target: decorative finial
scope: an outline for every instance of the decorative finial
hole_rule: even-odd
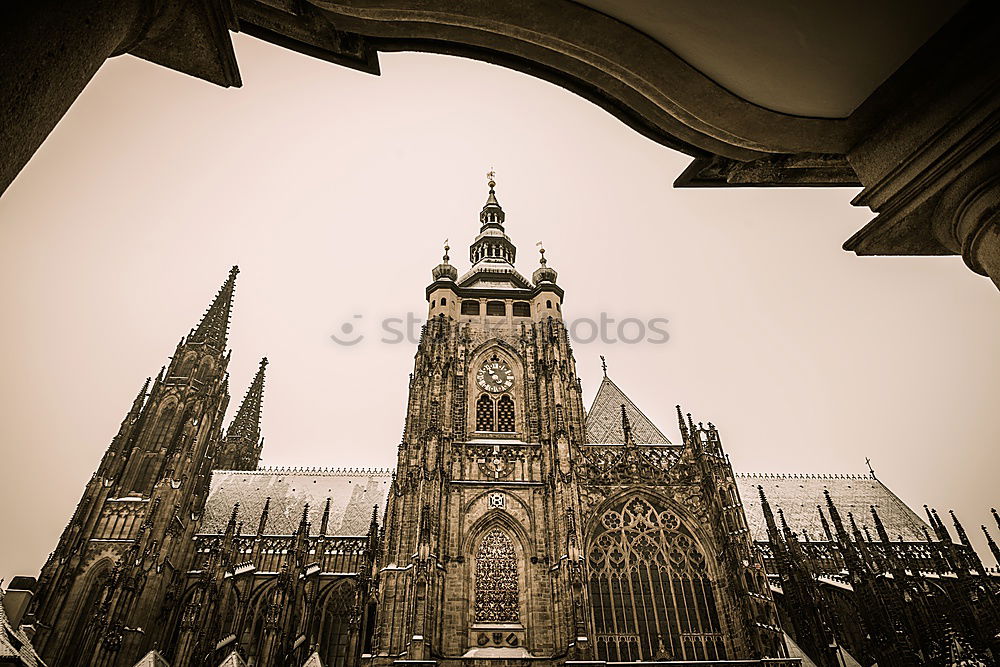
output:
[[[260,369],[266,369],[267,366],[269,362],[267,357],[266,356],[261,359],[261,360],[259,364]]]
[[[448,263],[450,258],[448,254],[450,248],[449,243],[449,239],[446,238],[444,242],[444,252],[443,259],[444,263]]]
[[[866,457],[865,462],[869,470],[871,476],[874,480],[876,477],[875,472],[870,462],[870,458]]]
[[[540,266],[545,267],[547,263],[545,256],[545,249],[542,241],[538,241],[535,246],[539,248],[540,256]]]
[[[607,378],[607,365],[605,357],[602,355],[600,355],[602,370],[605,378],[606,376]]]
[[[487,174],[488,184],[489,187],[492,192],[496,184],[495,181],[495,172],[492,168]]]

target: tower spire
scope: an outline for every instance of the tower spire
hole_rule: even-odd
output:
[[[997,563],[998,567],[1000,567],[1000,549],[988,531],[986,525],[982,525],[981,527],[986,538],[989,547]]]
[[[470,248],[470,260],[474,266],[481,262],[502,267],[512,268],[516,257],[516,248],[504,230],[505,213],[496,199],[495,188],[495,173],[491,171],[487,174],[489,189],[487,200],[480,214],[480,231]]]
[[[269,361],[265,356],[260,362],[258,370],[227,432],[227,438],[237,437],[243,440],[248,444],[256,444],[260,439],[260,424],[263,392],[266,368]]]
[[[259,368],[244,397],[222,441],[222,451],[218,461],[221,466],[236,470],[251,470],[257,467],[263,445],[260,430],[262,399],[265,375],[268,360],[265,356],[260,362]]]
[[[226,281],[225,281],[197,327],[189,335],[187,342],[209,345],[221,352],[225,349],[227,343],[228,331],[236,278],[239,272],[238,266],[233,266]]]

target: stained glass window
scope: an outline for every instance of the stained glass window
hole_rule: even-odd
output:
[[[643,498],[631,498],[603,513],[600,523],[588,546],[589,589],[593,610],[597,657],[601,660],[624,662],[651,660],[713,660],[726,659],[713,585],[708,575],[705,556],[697,542],[672,511],[655,506]]]
[[[475,622],[480,623],[519,623],[518,567],[516,554],[510,538],[497,527],[487,532],[480,545],[476,559],[476,583]]]

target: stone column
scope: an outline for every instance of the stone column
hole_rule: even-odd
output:
[[[989,277],[1000,290],[1000,149],[994,149],[945,189],[936,204],[933,220],[935,235],[942,245],[956,253],[961,254],[967,266],[976,273]]]
[[[139,38],[152,12],[153,0],[7,0],[0,11],[0,118],[0,194],[6,189],[107,58],[125,51]]]

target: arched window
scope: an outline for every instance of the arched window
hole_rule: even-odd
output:
[[[497,426],[496,430],[499,432],[515,432],[515,414],[514,403],[512,399],[509,395],[503,395],[497,402]]]
[[[447,300],[446,297],[442,297],[440,301],[440,305],[443,306],[447,304]]]
[[[461,314],[466,315],[480,315],[480,302],[473,300],[463,300],[461,303]]]
[[[632,497],[605,511],[588,545],[589,586],[594,622],[597,658],[611,662],[626,662],[652,660],[721,660],[726,658],[713,584],[708,575],[705,556],[691,534],[671,510],[658,508],[643,498]]]
[[[546,307],[550,309],[552,308],[552,304],[551,300],[547,300],[546,303]]]
[[[516,317],[526,317],[530,316],[530,307],[529,303],[525,302],[515,302],[513,305],[513,315]]]
[[[175,403],[171,403],[161,409],[158,418],[147,447],[148,450],[154,451],[167,445],[169,433],[172,429],[176,408]]]
[[[501,301],[488,301],[486,307],[486,316],[504,316],[506,313],[505,303]]]
[[[476,580],[475,623],[519,623],[519,594],[517,557],[511,539],[498,528],[493,528],[484,536],[476,556]]]
[[[476,402],[476,431],[512,433],[516,431],[515,412],[515,405],[513,400],[509,395],[505,394],[496,400],[488,394],[482,394]]]
[[[486,431],[491,432],[496,430],[495,408],[493,399],[488,394],[482,394],[477,402],[476,409],[476,431]]]
[[[322,665],[330,667],[344,667],[349,661],[350,614],[354,596],[354,587],[342,585],[329,594],[319,621],[319,648],[322,658]]]

